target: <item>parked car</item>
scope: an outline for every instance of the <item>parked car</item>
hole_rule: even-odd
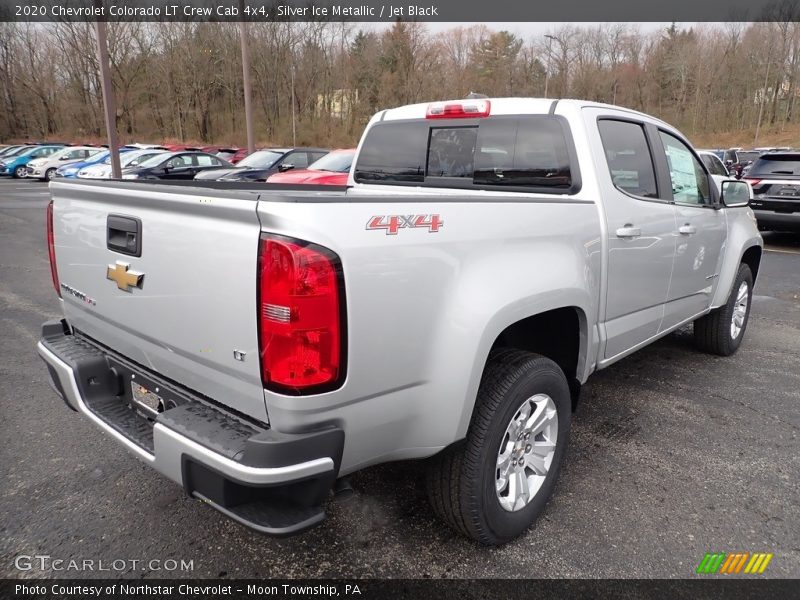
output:
[[[163,146],[155,144],[131,143],[126,145],[122,147],[133,149],[154,149],[167,150],[167,148]]]
[[[233,164],[236,164],[250,154],[246,148],[219,148],[215,155]]]
[[[332,151],[312,164],[306,169],[292,169],[284,172],[273,174],[266,181],[272,183],[295,184],[340,185],[346,185],[356,150],[352,148]]]
[[[48,181],[55,177],[57,169],[63,166],[84,160],[103,151],[103,149],[95,147],[68,146],[58,151],[47,157],[33,159],[28,163],[26,176],[30,178],[36,178],[44,181]]]
[[[17,145],[12,145],[5,148],[0,152],[0,159],[2,159],[19,153],[26,149],[31,147],[31,145],[23,144]]]
[[[231,169],[210,170],[197,176],[196,179],[205,180],[244,181],[265,181],[271,174],[291,169],[304,169],[330,152],[330,150],[314,148],[280,148],[259,150],[241,160],[235,167],[231,165]]]
[[[168,152],[156,155],[134,167],[127,167],[122,174],[122,179],[164,179],[169,180],[192,179],[199,173],[210,169],[231,168],[231,164],[213,155],[201,152]]]
[[[713,154],[718,158],[724,163],[725,155],[725,149],[697,149],[697,153],[704,152],[709,152]]]
[[[101,164],[106,160],[110,160],[110,151],[106,149],[93,155],[85,160],[77,162],[58,168],[55,176],[69,179],[76,178],[79,172],[86,167],[97,164]],[[127,147],[121,147],[119,150],[120,156],[128,152],[133,151],[133,148]]]
[[[698,150],[697,152],[710,174],[728,178],[731,175],[720,158],[715,152],[707,150]]]
[[[137,166],[143,162],[155,156],[166,153],[168,151],[155,148],[150,149],[137,149],[126,152],[120,155],[120,163],[121,169]],[[100,163],[85,167],[78,171],[77,178],[84,179],[109,179],[112,175],[112,170],[110,156],[108,156]]]
[[[696,345],[703,351],[728,357],[740,347],[746,331],[763,244],[748,206],[751,190],[745,182],[727,179],[718,191],[700,159],[680,131],[649,115],[602,104],[572,100],[503,98],[419,104],[381,111],[367,126],[345,191],[222,190],[198,180],[190,187],[97,182],[85,194],[80,181],[53,181],[47,235],[54,287],[63,300],[64,319],[45,322],[38,348],[60,397],[123,446],[205,504],[262,533],[288,536],[319,524],[336,480],[375,464],[424,458],[432,508],[455,530],[484,544],[501,544],[523,533],[544,509],[563,462],[580,389],[590,375],[691,322]],[[601,493],[594,500],[600,512],[611,509]],[[94,488],[85,491],[102,511]],[[77,233],[68,223],[80,219]]]
[[[199,147],[180,144],[165,144],[160,147],[171,152],[194,151],[199,151],[203,150]]]
[[[782,153],[765,153],[755,160],[744,179],[752,185],[754,197],[751,203],[760,230],[800,231],[800,152]]]
[[[740,148],[734,148],[725,151],[724,160],[723,162],[728,169],[730,174],[740,178],[752,162],[759,157],[761,153],[755,150],[743,150]]]
[[[27,174],[27,166],[30,161],[35,159],[48,157],[64,147],[61,145],[37,145],[28,147],[17,154],[10,155],[0,160],[0,175],[9,175],[15,178],[24,178]]]

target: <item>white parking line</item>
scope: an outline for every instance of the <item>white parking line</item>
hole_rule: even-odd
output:
[[[782,253],[800,255],[800,250],[793,250],[777,249],[765,247],[764,250],[768,252],[771,252]]]
[[[21,196],[28,195],[49,195],[50,191],[37,191],[33,190],[22,192],[7,192],[4,190],[0,189],[0,195],[5,195],[11,197]]]

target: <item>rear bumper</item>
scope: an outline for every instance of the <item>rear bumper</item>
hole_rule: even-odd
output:
[[[772,229],[785,230],[800,230],[800,211],[791,213],[785,212],[781,213],[768,210],[762,210],[754,208],[754,212],[759,228],[768,230]]]
[[[70,334],[64,321],[46,322],[37,348],[51,375],[51,385],[69,407],[83,414],[139,458],[170,479],[183,486],[188,494],[202,500],[246,526],[269,535],[292,535],[318,524],[326,517],[322,506],[337,478],[344,442],[343,430],[333,427],[302,434],[284,434],[244,419],[134,364],[81,336]],[[131,402],[130,381],[135,380],[162,393],[167,408],[151,418]]]

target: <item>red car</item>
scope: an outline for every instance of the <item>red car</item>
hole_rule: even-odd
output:
[[[171,152],[196,151],[201,151],[201,148],[197,147],[180,144],[166,144],[161,147]]]
[[[246,148],[236,148],[220,147],[214,154],[218,157],[235,164],[250,154]]]
[[[310,165],[307,169],[291,170],[271,175],[266,181],[270,183],[296,184],[333,185],[346,185],[356,150],[354,148],[336,150],[332,151]]]

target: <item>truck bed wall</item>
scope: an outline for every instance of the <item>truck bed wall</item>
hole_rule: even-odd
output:
[[[465,435],[485,362],[492,344],[506,327],[529,316],[555,308],[574,307],[588,316],[583,326],[592,328],[597,314],[601,249],[597,205],[564,197],[526,197],[519,200],[466,200],[455,197],[358,197],[356,202],[276,202],[263,195],[258,209],[263,231],[311,240],[336,252],[343,261],[348,319],[348,374],[342,389],[311,397],[289,397],[267,392],[266,402],[272,426],[284,431],[302,430],[312,423],[334,422],[347,431],[342,473],[387,460],[427,456]],[[396,236],[365,228],[372,216],[438,214],[445,224],[437,234],[422,228],[400,230]],[[588,351],[585,331],[581,349],[584,360]]]

